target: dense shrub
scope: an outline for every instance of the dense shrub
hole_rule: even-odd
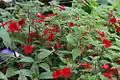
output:
[[[6,55],[0,54],[0,56],[6,58],[5,63],[0,66],[1,67],[0,78],[6,80],[10,79],[11,80],[36,80],[45,79],[50,80],[48,79],[65,80],[110,80],[108,79],[115,80],[119,80],[120,61],[120,57],[119,53],[120,49],[120,39],[119,35],[120,29],[119,23],[120,24],[119,6],[117,1],[113,3],[112,1],[112,6],[104,5],[99,5],[93,0],[73,0],[73,7],[69,7],[54,5],[41,7],[39,2],[35,1],[30,1],[25,4],[24,8],[20,8],[19,6],[16,6],[12,14],[11,14],[1,9],[1,21],[2,19],[1,26],[0,35],[3,39],[6,46],[14,50],[19,51],[20,57],[15,57],[10,55]],[[52,15],[51,13],[44,15],[43,13],[49,10],[53,11]]]

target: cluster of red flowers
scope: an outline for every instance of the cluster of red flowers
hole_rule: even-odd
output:
[[[29,44],[27,44],[24,49],[25,56],[26,55],[27,55],[31,53],[32,53],[33,48],[34,47]]]
[[[118,77],[118,69],[114,68],[109,68],[111,67],[107,64],[103,64],[102,67],[103,69],[107,71],[107,72],[102,73],[102,75],[110,79],[114,80],[114,79],[111,75],[112,73]]]
[[[44,31],[44,35],[48,35],[47,34],[49,35],[46,40],[48,41],[52,41],[55,36],[55,33],[59,32],[59,31],[58,27],[54,26],[50,27],[48,28],[50,29],[45,29]]]
[[[21,19],[20,21],[16,22],[14,21],[10,22],[9,26],[8,27],[8,32],[17,32],[23,30],[23,29],[19,27],[24,24],[25,24],[25,19]]]
[[[1,26],[3,27],[10,22],[12,21],[10,20],[9,20],[5,22],[2,22]]]
[[[107,48],[109,48],[111,46],[111,42],[109,40],[105,39],[105,33],[103,32],[101,32],[97,30],[96,31],[100,36],[101,37],[100,40],[102,40],[102,44]]]
[[[116,24],[117,22],[116,18],[113,16],[112,11],[109,16],[110,16],[109,22],[113,24]],[[115,25],[116,27],[116,32],[120,32],[120,26]],[[118,20],[118,24],[120,21],[120,20]]]
[[[47,14],[47,16],[46,16],[43,14],[38,13],[33,15],[36,17],[38,17],[37,21],[36,19],[31,21],[33,22],[42,23],[46,18],[54,16],[58,16],[57,12],[56,14]]]
[[[4,67],[1,71],[1,72],[5,73],[7,71],[8,67]]]
[[[44,30],[44,37],[46,35],[50,35],[45,39],[47,40],[49,45],[51,49],[58,49],[62,47],[63,46],[65,45],[60,44],[59,40],[58,42],[57,40],[55,45],[54,47],[51,43],[56,35],[56,33],[60,32],[59,31],[59,27],[53,26],[52,27],[48,27],[50,28]]]
[[[29,45],[31,44],[28,44],[25,46],[21,44],[20,44],[19,48],[24,49],[24,51],[25,55],[29,55],[28,54],[32,53],[33,49],[33,46]]]
[[[58,78],[62,76],[65,78],[69,77],[72,73],[70,69],[71,68],[64,68],[61,70],[56,70],[55,73],[54,71],[52,75],[54,79]]]
[[[22,69],[24,65],[24,64],[25,63],[21,62],[17,64],[17,67],[20,69]]]
[[[91,69],[92,68],[88,62],[84,63],[86,64],[80,63],[79,64],[79,65],[85,68]]]
[[[30,33],[26,35],[26,40],[29,42],[33,42],[33,38],[37,36],[37,34],[35,32],[31,31]]]

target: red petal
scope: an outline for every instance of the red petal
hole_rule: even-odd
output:
[[[62,69],[62,76],[65,78],[69,77],[72,73],[71,72],[70,68],[66,68]]]
[[[55,79],[60,77],[61,75],[61,70],[56,70],[56,71],[52,73],[53,78]]]
[[[111,42],[109,40],[105,39],[102,41],[102,45],[103,43],[105,47],[108,48],[111,46]]]
[[[112,19],[111,17],[109,21],[111,21],[109,22],[115,24],[116,22],[116,18],[112,17]]]
[[[27,55],[31,53],[32,53],[32,51],[33,47],[29,44],[27,45],[26,45],[24,49],[24,53]]]

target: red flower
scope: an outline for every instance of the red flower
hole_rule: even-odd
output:
[[[94,57],[98,56],[98,53],[96,53],[91,56]]]
[[[112,11],[109,15],[111,18],[113,15]]]
[[[64,6],[59,6],[60,10],[66,10]]]
[[[59,32],[59,31],[58,27],[54,26],[50,27],[49,26],[49,31],[54,32]]]
[[[36,14],[34,14],[34,16],[44,19],[46,18],[46,16],[42,14],[38,13]]]
[[[38,13],[36,14],[33,15],[37,17],[38,17],[42,14]]]
[[[42,20],[38,19],[37,22],[39,23],[41,23],[45,20]]]
[[[56,71],[52,73],[53,78],[55,79],[60,77],[61,75],[61,70],[56,70]]]
[[[2,22],[1,25],[3,27],[7,24],[4,22]]]
[[[22,20],[18,21],[19,25],[21,25],[25,24],[26,19],[25,21],[25,19],[20,19]]]
[[[50,36],[48,36],[47,40],[50,41],[52,41],[55,36],[56,35],[51,33]]]
[[[112,17],[113,18],[110,18],[109,22],[115,24],[116,22],[116,18]]]
[[[7,20],[9,21],[3,22],[1,24],[2,28],[3,27],[11,21],[12,20]]]
[[[9,30],[7,31],[12,32],[19,31],[20,29],[17,23],[15,22],[11,22],[9,26],[8,27]]]
[[[99,41],[102,39],[100,38],[95,38]]]
[[[118,77],[118,73],[119,75],[118,70],[118,69],[114,68],[110,70]]]
[[[104,32],[100,32],[98,33],[103,39],[105,36]]]
[[[90,32],[89,31],[87,28],[83,35],[85,36],[86,35]]]
[[[55,14],[47,14],[47,17],[50,17],[54,15]]]
[[[102,45],[103,43],[105,47],[108,48],[111,46],[111,42],[109,40],[105,39],[102,41]]]
[[[85,46],[89,49],[92,49],[92,46],[88,45]]]
[[[23,68],[24,63],[22,62],[21,62],[17,64],[17,66],[19,69]]]
[[[28,39],[27,37],[27,41],[29,42],[33,42],[33,39],[31,38]]]
[[[81,45],[80,47],[80,51],[81,49],[82,53],[85,53],[85,51],[83,47]]]
[[[106,73],[102,73],[102,75],[110,79],[114,80],[112,76],[111,77],[112,72],[104,72]]]
[[[120,32],[120,27],[117,26],[116,28],[116,32]]]
[[[45,15],[41,14],[39,17],[43,19],[47,18],[46,17]]]
[[[32,51],[33,47],[29,44],[27,45],[26,45],[24,49],[24,53],[27,55],[31,53],[32,53]]]
[[[86,64],[80,63],[79,65],[85,68],[91,69],[92,68],[88,62],[84,63]]]
[[[111,69],[108,64],[104,64],[103,63],[102,68],[106,70],[110,70]]]
[[[2,73],[6,72],[7,68],[8,67],[4,67],[1,72],[4,72]]]
[[[74,25],[73,21],[72,23],[71,21],[69,24],[70,27],[73,27]]]
[[[71,72],[70,68],[66,68],[62,69],[62,76],[65,78],[69,77],[72,73]]]
[[[120,60],[116,59],[116,61],[120,66]]]
[[[57,49],[61,48],[61,45],[58,43],[56,43],[55,48]]]
[[[118,20],[119,25],[120,24],[120,20]]]
[[[97,30],[95,31],[103,38],[105,38],[105,36],[104,32],[101,32]]]
[[[49,32],[49,30],[45,29],[44,31],[44,35],[48,34]]]
[[[54,16],[58,16],[58,13],[55,13]]]
[[[36,36],[38,35],[34,32],[30,32],[30,36]]]
[[[24,48],[25,46],[21,44],[20,47],[20,48]]]

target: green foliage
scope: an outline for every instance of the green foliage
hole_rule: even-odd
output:
[[[4,80],[8,80],[6,76],[1,72],[0,73],[0,79]]]
[[[53,72],[44,72],[42,73],[41,73],[39,77],[41,78],[39,79],[52,79],[53,78],[52,73]]]
[[[74,61],[78,56],[80,56],[82,52],[81,51],[80,49],[73,49],[72,52],[72,56]]]
[[[10,79],[27,80],[45,80],[52,79],[55,77],[51,74],[57,70],[61,70],[68,67],[71,69],[71,75],[65,79],[63,76],[58,79],[62,80],[66,79],[81,80],[105,80],[109,79],[101,74],[105,73],[110,71],[105,70],[102,66],[107,63],[111,69],[117,69],[120,73],[119,68],[120,68],[118,60],[120,59],[120,33],[118,32],[116,27],[120,27],[120,22],[117,21],[120,19],[119,11],[120,13],[119,6],[119,0],[73,0],[73,7],[61,7],[66,9],[64,10],[60,10],[59,5],[55,6],[45,6],[41,7],[42,3],[37,1],[24,2],[18,3],[23,5],[25,6],[21,9],[18,5],[13,8],[7,8],[10,10],[14,10],[12,14],[11,14],[4,10],[0,10],[1,15],[0,16],[0,22],[4,22],[8,21],[9,20],[14,21],[24,30],[21,30],[17,32],[11,33],[13,32],[7,32],[10,22],[7,23],[3,28],[1,27],[2,23],[1,23],[0,27],[0,37],[2,37],[6,46],[11,48],[14,49],[19,49],[15,45],[19,43],[25,46],[23,47],[25,48],[19,48],[20,49],[20,57],[17,58],[12,55],[10,55],[0,54],[0,56],[6,58],[6,62],[8,63],[3,65],[5,66],[0,66],[0,68],[8,67],[6,72],[4,73],[0,72],[0,79],[8,80],[8,78]],[[44,16],[39,15],[46,11],[50,11],[48,10],[53,10],[53,15]],[[116,20],[117,20],[115,24],[111,23],[110,20],[110,15],[111,11]],[[31,48],[26,51],[31,52],[27,54],[25,54],[26,49],[26,45],[28,45],[28,44],[32,46],[32,50]],[[115,71],[113,71],[110,75],[115,79],[120,79],[119,77],[115,75]],[[22,19],[26,20],[25,24],[21,25],[17,23]],[[110,40],[104,44],[104,43],[103,40]],[[31,34],[31,32],[33,32],[36,34]],[[112,5],[106,5],[110,3]],[[30,42],[29,39],[33,39]],[[107,46],[105,44],[106,44],[110,47],[105,47]],[[97,5],[100,3],[102,5]],[[24,63],[22,64],[19,63]]]

